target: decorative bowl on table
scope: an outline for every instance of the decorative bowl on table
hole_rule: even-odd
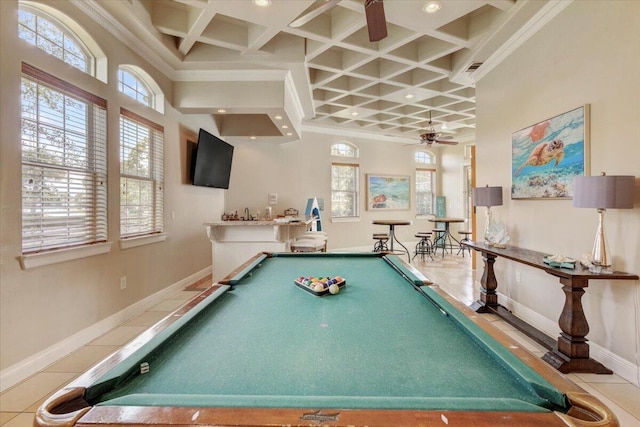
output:
[[[543,262],[553,267],[562,268],[573,269],[575,268],[576,260],[562,255],[551,255],[543,257]]]

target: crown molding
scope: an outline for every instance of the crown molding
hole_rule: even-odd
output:
[[[547,3],[522,27],[517,31],[488,58],[484,62],[478,70],[471,74],[472,81],[478,82],[481,79],[497,66],[535,34],[545,25],[561,12],[569,6],[574,0],[552,0]]]
[[[136,36],[117,20],[101,6],[99,2],[95,0],[70,0],[68,1],[114,36],[121,40],[141,57],[153,66],[171,80],[175,81],[176,75],[175,69],[165,60],[146,45]]]

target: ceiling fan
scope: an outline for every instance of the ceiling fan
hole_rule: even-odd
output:
[[[379,41],[387,37],[386,19],[384,12],[383,0],[364,0],[364,5],[370,42]],[[323,1],[317,1],[300,16],[290,23],[289,26],[296,28],[306,24],[324,12],[329,10],[338,4],[340,0],[325,0]]]
[[[420,135],[421,140],[420,143],[425,143],[428,147],[435,143],[450,145],[456,145],[459,143],[456,141],[451,141],[452,136],[445,136],[440,133],[436,132],[432,122],[431,115],[431,111],[429,111],[429,120],[428,125],[424,133]]]

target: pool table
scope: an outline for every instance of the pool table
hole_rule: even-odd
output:
[[[203,292],[49,398],[36,412],[35,425],[218,425],[445,426],[618,426],[617,419],[606,406],[510,339],[477,314],[443,292],[418,271],[395,255],[372,253],[260,253]],[[299,277],[341,277],[346,281],[338,293],[317,296],[294,283]]]

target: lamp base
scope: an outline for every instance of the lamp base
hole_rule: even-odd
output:
[[[607,251],[607,247],[604,229],[604,217],[605,209],[599,207],[598,212],[598,226],[592,252],[592,258],[591,262],[593,266],[589,271],[596,273],[606,273],[606,271],[612,271],[611,264]]]
[[[613,269],[612,269],[611,265],[606,266],[604,265],[600,265],[592,263],[592,264],[589,268],[589,272],[596,274],[613,274]]]

